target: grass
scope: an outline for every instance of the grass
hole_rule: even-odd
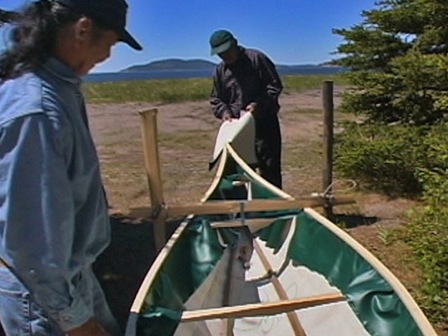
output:
[[[186,101],[195,101],[203,99],[210,94],[211,79],[179,79],[130,81],[117,82],[95,83],[86,83],[84,86],[84,92],[88,102],[93,103],[117,103],[133,101],[134,102],[155,102],[172,103]]]
[[[214,132],[210,132],[199,130],[195,131],[192,130],[179,133],[160,133],[159,139],[162,145],[169,148],[179,150],[187,148],[192,151],[201,150],[209,150],[211,144],[214,142],[215,136]]]
[[[84,92],[87,102],[92,103],[108,103],[139,102],[172,103],[190,101],[208,100],[211,91],[212,83],[212,78],[197,78],[193,79],[172,79],[150,80],[97,83],[85,83],[83,87]],[[319,88],[324,80],[333,80],[336,85],[345,85],[346,81],[339,75],[298,75],[296,76],[286,76],[282,77],[285,93],[301,91],[311,89]]]
[[[347,86],[348,84],[347,80],[340,75],[295,75],[293,76],[283,76],[282,81],[285,89],[285,93],[292,92],[298,92],[308,90],[321,89],[323,81],[333,81],[334,85],[341,86]]]

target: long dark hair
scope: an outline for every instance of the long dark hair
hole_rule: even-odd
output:
[[[71,9],[62,5],[55,1],[47,0],[40,0],[32,3],[24,7],[19,13],[0,10],[0,26],[4,23],[8,23],[12,25],[10,33],[10,46],[0,56],[0,83],[8,79],[14,78],[43,64],[49,57],[53,49],[58,31],[69,24],[77,21],[82,16]]]

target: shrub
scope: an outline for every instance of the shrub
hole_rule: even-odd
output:
[[[448,324],[448,318],[446,314],[448,310],[448,160],[445,169],[430,170],[426,169],[422,169],[419,174],[419,178],[424,187],[424,197],[426,205],[416,209],[409,214],[409,222],[405,231],[405,238],[407,242],[412,248],[423,271],[423,283],[421,288],[423,295],[421,299],[422,305],[427,312],[428,316],[431,316],[433,321],[440,322]]]
[[[425,144],[417,140],[425,133],[425,129],[409,126],[363,125],[347,124],[345,131],[336,138],[335,155],[335,165],[338,172],[345,176],[356,180],[367,189],[384,193],[390,196],[397,196],[401,195],[416,196],[422,192],[422,186],[416,175],[416,167],[421,167],[425,159]]]
[[[357,179],[368,188],[396,196],[412,195],[421,197],[424,205],[416,208],[409,213],[408,224],[401,230],[404,240],[411,248],[422,270],[423,280],[419,302],[434,323],[448,324],[447,312],[448,308],[448,145],[446,139],[448,126],[442,125],[429,127],[354,125],[347,125],[345,132],[339,136],[336,148],[336,165],[340,173],[347,177]]]

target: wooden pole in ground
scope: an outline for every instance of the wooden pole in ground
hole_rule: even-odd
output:
[[[323,105],[324,115],[323,122],[324,120],[323,141],[323,183],[322,187],[324,191],[331,192],[331,188],[333,171],[333,144],[334,136],[333,132],[334,114],[333,91],[333,81],[325,81],[323,84]],[[323,206],[327,218],[331,218],[333,214],[332,204],[328,203]]]
[[[143,149],[150,196],[152,214],[154,238],[157,252],[159,252],[166,243],[166,226],[165,228],[166,210],[164,207],[163,186],[162,181],[158,148],[157,125],[157,109],[147,110],[139,111],[141,118],[141,127],[143,143]]]

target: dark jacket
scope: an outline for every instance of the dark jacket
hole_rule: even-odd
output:
[[[221,118],[225,112],[229,112],[234,118],[239,118],[241,109],[243,111],[250,102],[257,102],[257,109],[256,118],[262,118],[271,117],[277,114],[279,110],[278,98],[283,88],[281,81],[273,63],[266,55],[259,51],[240,47],[240,54],[237,62],[232,65],[227,65],[222,61],[216,68],[213,77],[213,88],[210,99],[210,103],[214,114],[217,118]]]

